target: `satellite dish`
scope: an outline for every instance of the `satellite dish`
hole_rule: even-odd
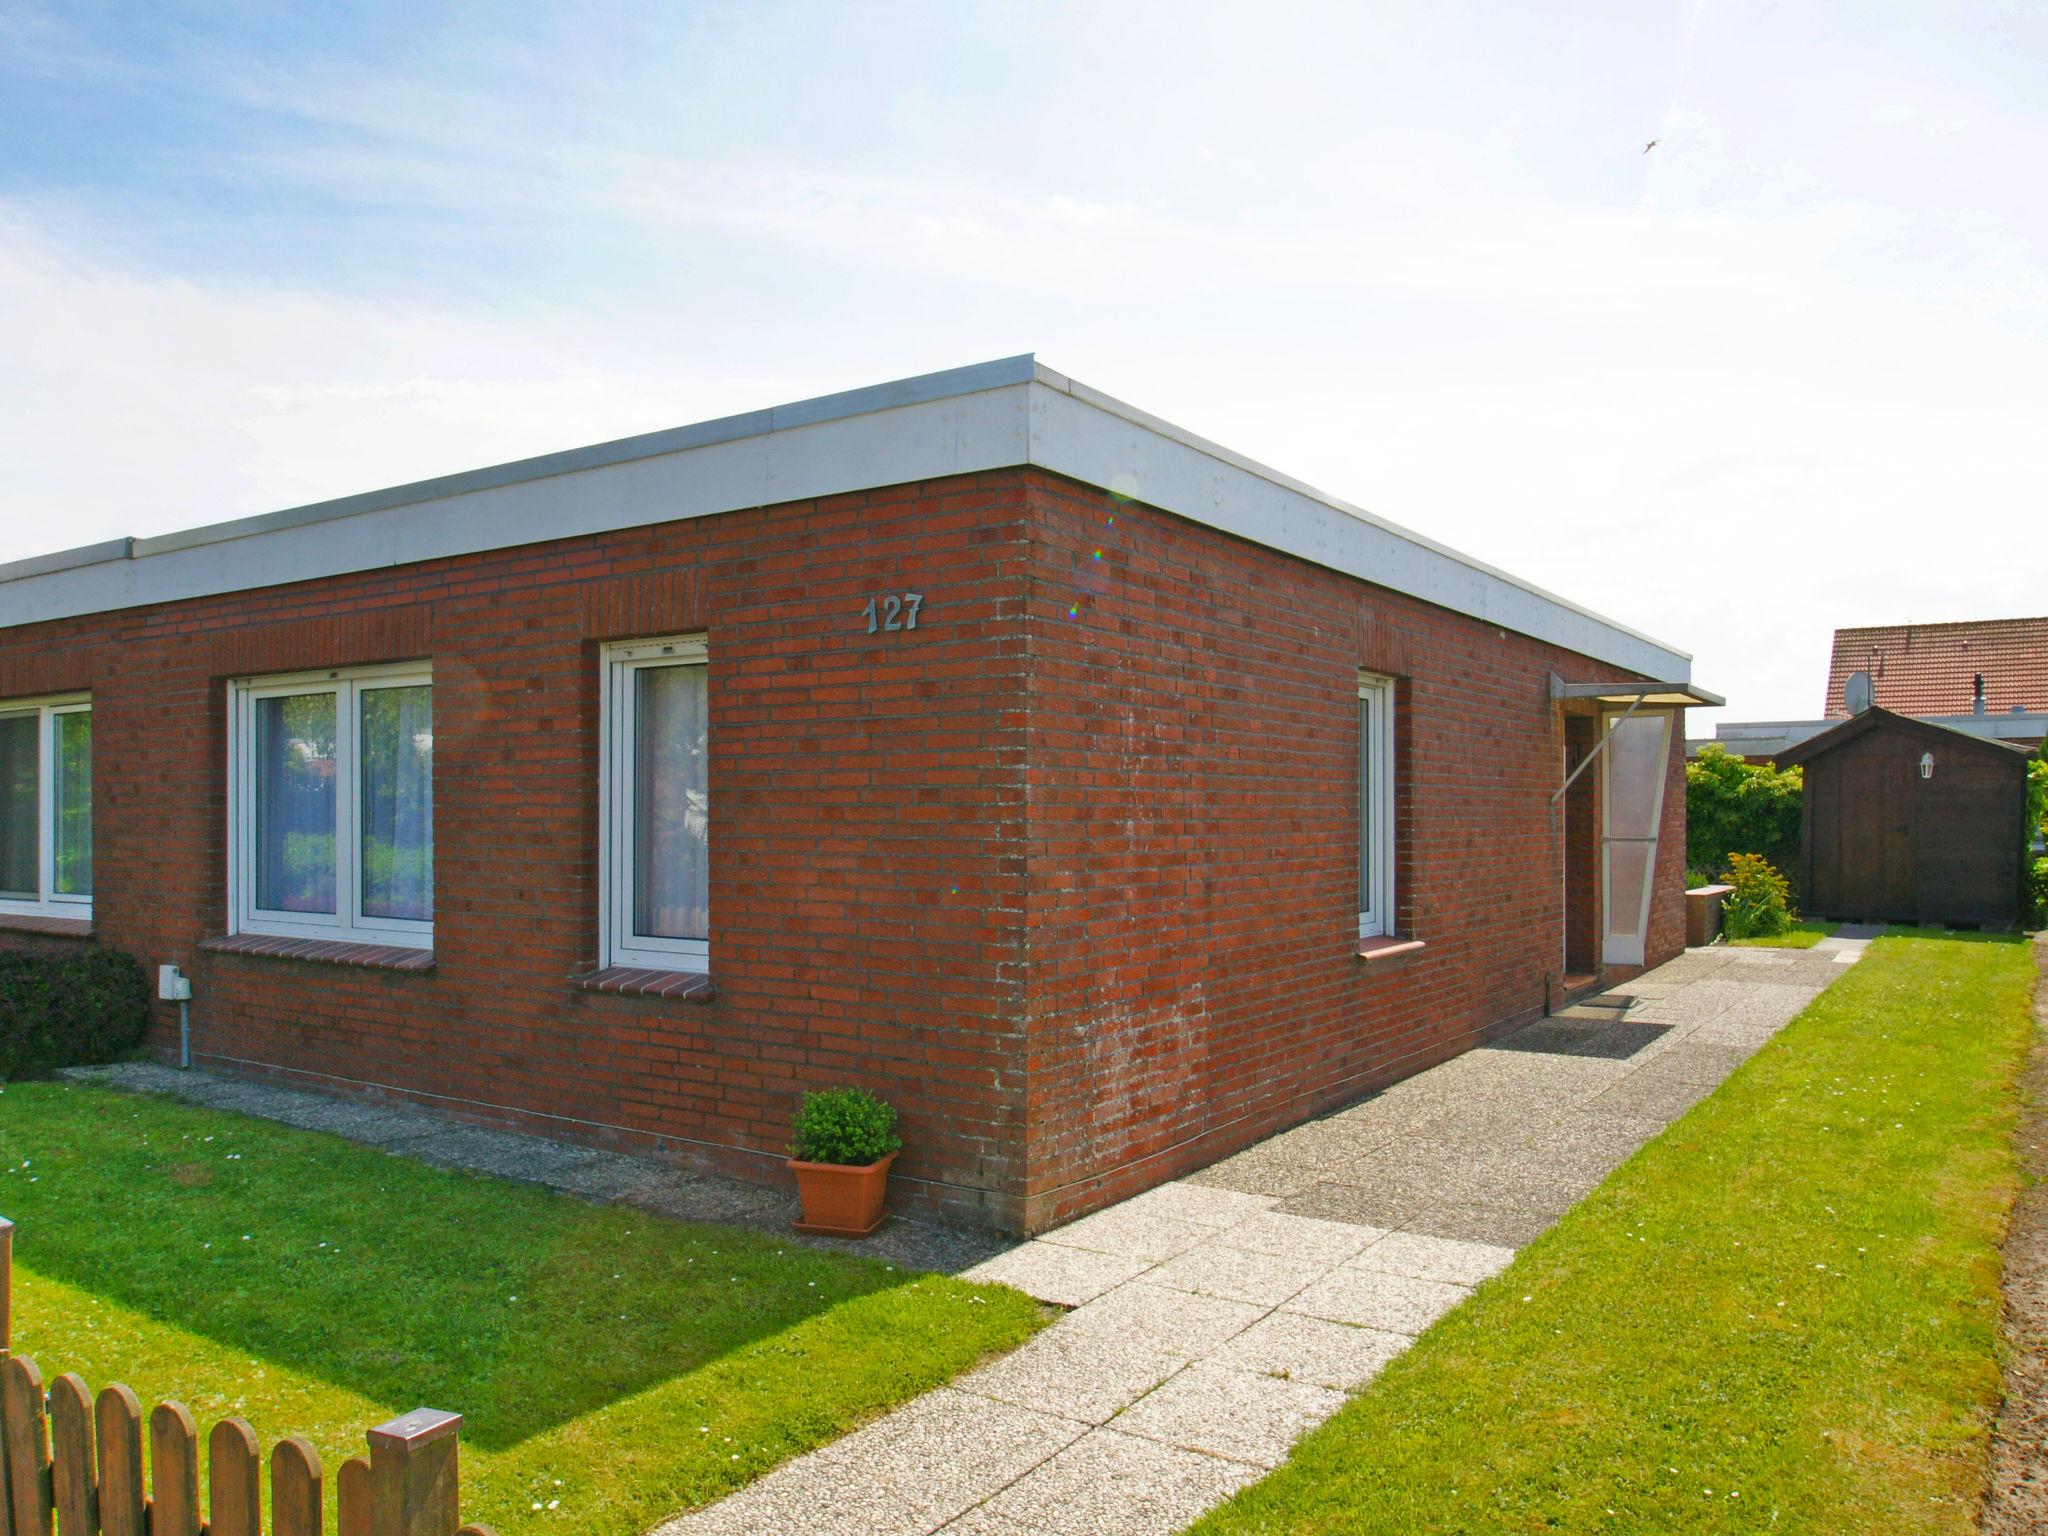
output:
[[[1845,684],[1845,704],[1849,714],[1858,715],[1872,708],[1873,700],[1872,682],[1868,672],[1859,670],[1849,676]]]

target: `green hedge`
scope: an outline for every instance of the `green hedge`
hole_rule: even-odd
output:
[[[1733,854],[1759,854],[1787,875],[1798,866],[1803,778],[1799,768],[1782,770],[1765,763],[1752,764],[1732,756],[1717,745],[1706,745],[1686,767],[1687,822],[1687,866],[1712,878],[1725,877]]]
[[[88,949],[73,953],[42,951],[0,953],[0,1077],[12,1079],[65,1066],[113,1061],[136,1047],[141,1042],[148,1019],[149,993],[144,971],[132,956],[116,950]]]

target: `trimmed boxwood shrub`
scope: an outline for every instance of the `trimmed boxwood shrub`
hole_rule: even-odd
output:
[[[855,1166],[866,1166],[901,1148],[901,1140],[894,1130],[896,1111],[885,1101],[865,1089],[837,1088],[805,1094],[794,1120],[792,1154],[797,1161]]]
[[[103,1063],[117,1059],[140,1044],[147,1023],[149,993],[144,971],[132,956],[117,950],[89,949],[74,953],[46,951],[0,952],[0,1077],[12,1079],[67,1066]]]

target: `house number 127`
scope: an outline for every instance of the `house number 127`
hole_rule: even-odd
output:
[[[922,593],[906,592],[899,594],[889,594],[879,598],[869,597],[863,608],[868,633],[914,630],[918,627],[918,617],[923,599]]]

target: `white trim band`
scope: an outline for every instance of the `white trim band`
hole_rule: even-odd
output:
[[[157,537],[121,540],[0,565],[0,627],[252,589],[954,475],[1031,465],[1119,494],[1308,561],[1623,668],[1680,682],[1690,678],[1689,656],[1511,575],[1329,496],[1057,374],[1024,355],[667,431]]]

